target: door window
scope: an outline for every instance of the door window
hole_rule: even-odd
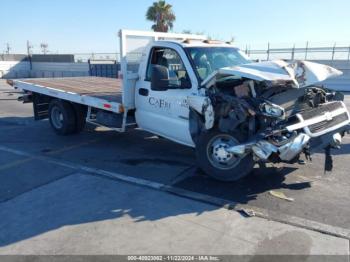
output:
[[[154,48],[149,62],[147,70],[146,81],[151,81],[152,67],[156,65],[165,67],[168,71],[169,79],[169,85],[172,89],[177,88],[191,88],[190,80],[187,72],[181,58],[178,53],[174,50],[169,48]]]

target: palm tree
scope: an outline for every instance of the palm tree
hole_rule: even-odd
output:
[[[157,32],[168,32],[170,28],[171,30],[173,27],[173,23],[176,19],[174,12],[172,10],[172,5],[171,5],[167,3],[163,0],[159,0],[158,2],[154,2],[153,5],[148,8],[146,15],[146,19],[153,22],[152,29]]]

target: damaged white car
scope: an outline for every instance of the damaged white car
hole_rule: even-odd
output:
[[[256,63],[244,61],[241,65],[237,65],[237,59],[228,59],[229,55],[211,58],[215,48],[190,48],[188,52],[192,58],[192,63],[197,70],[198,77],[202,80],[201,89],[203,97],[193,96],[188,98],[190,109],[190,127],[192,136],[197,146],[197,158],[202,169],[212,176],[220,180],[230,181],[239,179],[250,173],[256,163],[263,164],[267,162],[278,163],[276,162],[297,163],[301,154],[305,154],[306,158],[311,160],[311,154],[317,150],[324,149],[326,154],[325,170],[332,170],[331,148],[338,148],[345,133],[349,131],[349,113],[344,103],[342,94],[327,89],[316,84],[329,78],[338,76],[343,73],[329,66],[305,61],[298,61],[286,62],[281,60]],[[245,57],[237,50],[231,50],[231,56],[240,56]],[[204,72],[211,72],[207,77]]]

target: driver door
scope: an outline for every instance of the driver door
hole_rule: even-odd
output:
[[[144,80],[139,81],[136,87],[136,119],[139,126],[143,129],[170,139],[177,142],[191,146],[194,146],[189,130],[189,108],[187,102],[187,96],[193,94],[194,87],[188,72],[188,67],[186,67],[178,51],[173,48],[165,47],[153,47],[151,51],[146,71]],[[153,91],[151,87],[152,68],[157,65],[162,66],[168,73],[168,86],[163,90]]]

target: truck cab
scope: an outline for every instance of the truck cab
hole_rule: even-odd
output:
[[[147,46],[141,60],[139,70],[139,77],[136,83],[135,97],[136,119],[138,126],[143,129],[188,146],[196,147],[190,133],[189,122],[189,110],[188,97],[203,97],[200,88],[201,82],[212,73],[219,68],[226,66],[233,66],[250,62],[249,58],[244,55],[239,49],[228,44],[205,40],[191,39],[186,39],[181,41],[156,41]],[[214,59],[211,64],[207,59]]]

